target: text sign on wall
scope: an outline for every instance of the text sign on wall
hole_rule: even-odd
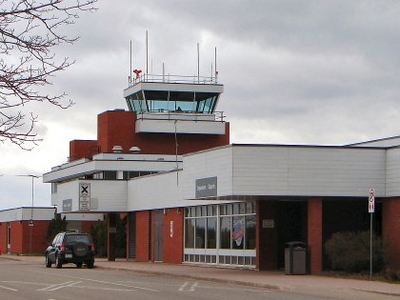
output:
[[[86,211],[90,210],[91,190],[91,184],[89,183],[79,183],[79,210],[82,211]]]
[[[209,178],[196,179],[195,193],[195,197],[198,198],[217,196],[217,177],[207,177]]]

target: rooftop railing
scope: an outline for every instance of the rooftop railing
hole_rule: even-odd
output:
[[[218,84],[218,78],[216,77],[199,76],[195,75],[188,76],[182,75],[176,75],[166,74],[162,75],[150,74],[140,74],[134,78],[132,76],[128,77],[128,81],[129,87],[141,82],[158,83],[175,83],[198,84],[206,84],[213,85]]]

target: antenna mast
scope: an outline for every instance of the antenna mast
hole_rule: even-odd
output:
[[[200,58],[199,47],[199,43],[197,43],[197,72],[198,84],[200,80],[200,69],[199,71],[200,66],[199,68],[200,62]]]
[[[130,52],[129,56],[130,54],[129,61],[129,74],[128,78],[130,84],[132,81],[133,69],[132,71],[133,65],[133,49],[132,40],[130,40]]]
[[[146,75],[150,74],[149,73],[149,35],[147,29],[146,31]]]
[[[217,61],[217,47],[215,47],[214,55],[214,59],[215,75],[215,82],[218,83],[218,76]]]

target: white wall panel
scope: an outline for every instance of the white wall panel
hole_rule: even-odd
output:
[[[232,146],[227,146],[208,151],[204,151],[184,156],[184,167],[182,179],[184,189],[183,192],[184,197],[188,199],[195,199],[195,185],[196,179],[199,179],[213,177],[217,177],[217,195],[219,196],[232,195]]]
[[[175,203],[179,203],[179,188],[176,183],[176,172],[169,173],[154,176],[152,175],[133,179],[128,182],[128,197],[129,199],[127,207],[128,211],[139,210],[163,208],[176,205]]]
[[[216,134],[221,135],[225,134],[225,123],[221,122],[207,121],[199,121],[201,120],[195,122],[191,121],[179,120],[160,120],[138,119],[135,126],[136,132],[143,132],[166,133],[176,133],[205,134]]]
[[[400,148],[395,148],[387,150],[386,179],[387,196],[389,197],[398,196],[400,195]]]
[[[184,185],[181,180],[182,172],[178,173],[178,180],[176,172],[171,172],[169,173],[155,175],[151,175],[133,179],[128,182],[128,211],[132,211],[152,209],[158,209],[190,206],[210,204],[205,200],[188,200],[183,196]]]
[[[127,203],[127,182],[124,180],[75,180],[57,185],[57,194],[53,194],[53,199],[56,199],[58,210],[58,212],[62,212],[63,204],[63,200],[72,199],[72,211],[79,211],[79,182],[90,183],[91,187],[91,200],[93,203],[97,202],[97,208],[90,210],[93,212],[99,211],[100,212],[107,212],[105,211],[117,212],[126,211]]]
[[[0,211],[0,222],[6,222],[19,221],[30,220],[33,212],[33,220],[51,220],[54,216],[54,208],[37,207],[33,208],[33,210],[29,207],[22,207],[18,208],[14,208]]]
[[[385,196],[385,149],[355,149],[331,147],[271,146],[250,147],[234,146],[233,194],[252,195],[278,195],[301,196],[366,196],[370,187],[374,187],[378,195]]]

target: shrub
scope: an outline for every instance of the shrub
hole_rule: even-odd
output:
[[[370,267],[370,235],[369,231],[363,231],[361,232],[342,232],[334,233],[331,237],[325,244],[325,250],[331,262],[332,269],[337,270],[343,270],[349,273],[368,271]],[[381,239],[378,237],[373,237],[373,271],[377,272],[383,269],[383,251]]]

